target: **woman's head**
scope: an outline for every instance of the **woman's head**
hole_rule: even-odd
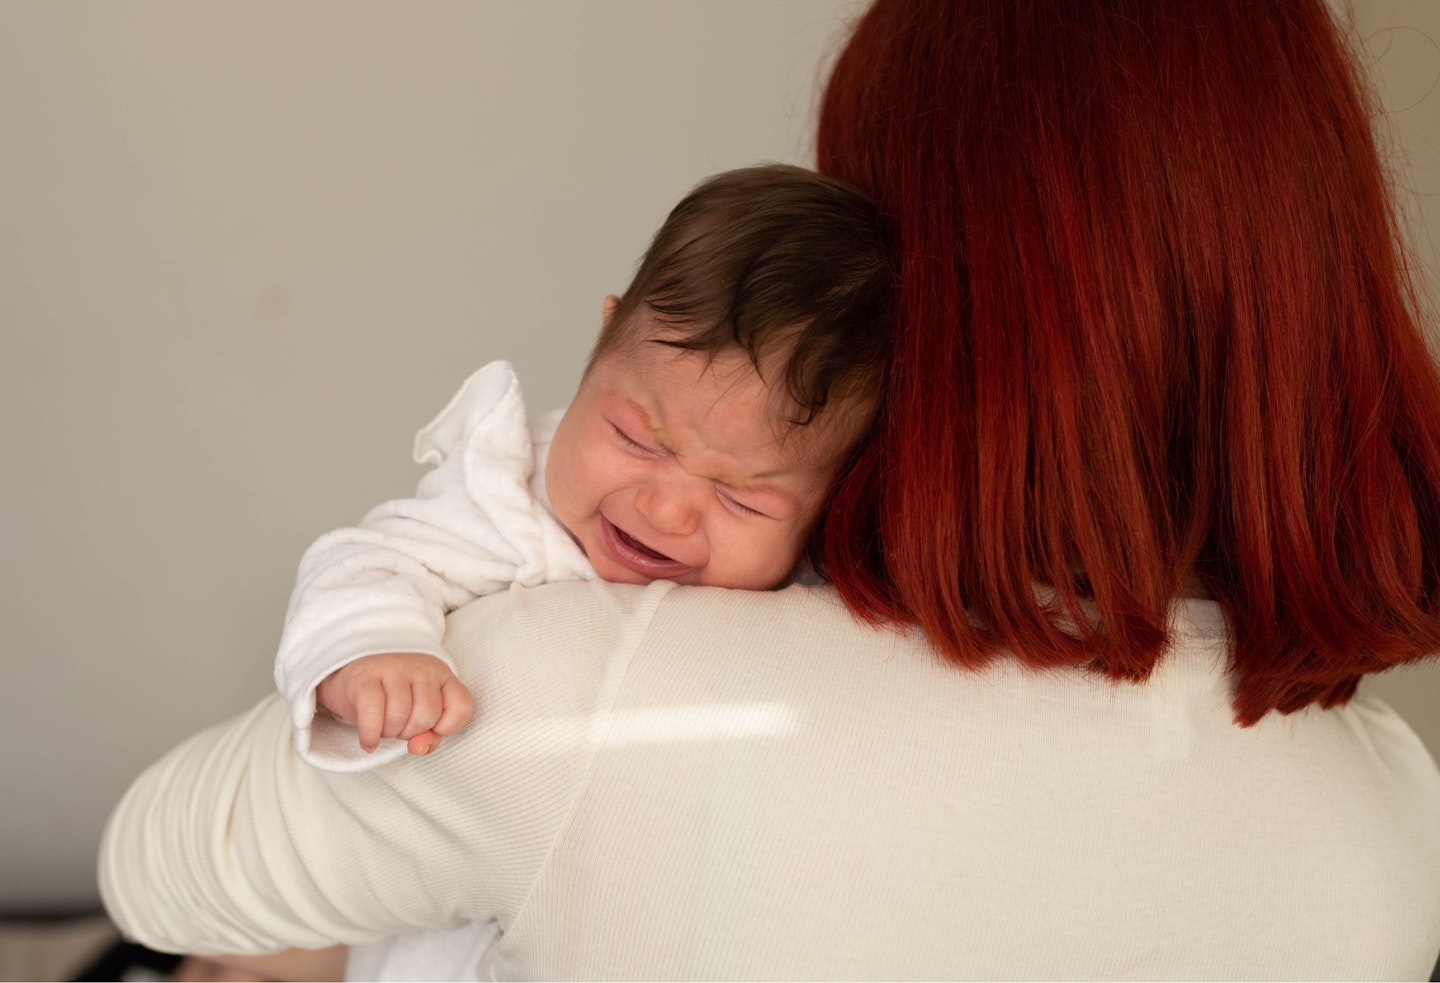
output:
[[[1323,0],[878,0],[858,23],[826,90],[818,141],[819,169],[865,190],[898,226],[902,266],[894,353],[877,436],[847,479],[823,532],[829,570],[849,602],[866,615],[919,623],[948,655],[975,666],[1004,648],[1039,666],[1091,664],[1115,678],[1144,679],[1165,645],[1167,601],[1196,583],[1225,607],[1234,636],[1239,719],[1348,698],[1359,676],[1440,647],[1440,385],[1421,336],[1362,83]]]

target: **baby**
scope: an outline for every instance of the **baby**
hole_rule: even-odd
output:
[[[445,614],[475,597],[518,585],[587,578],[641,584],[655,580],[765,591],[785,583],[803,562],[810,532],[875,411],[892,307],[893,253],[878,212],[857,190],[800,168],[772,165],[727,172],[699,184],[666,218],[624,296],[605,298],[601,332],[570,408],[530,421],[511,367],[499,361],[481,368],[415,440],[416,461],[431,466],[413,498],[379,505],[359,525],[323,535],[303,557],[277,658],[276,683],[291,705],[299,753],[313,764],[335,771],[357,771],[410,753],[426,754],[465,724],[473,705],[442,646]],[[404,966],[428,965],[433,979],[465,979],[498,930],[493,923],[390,940],[351,949],[349,978],[383,979],[398,952]],[[337,951],[223,958],[228,965],[277,978],[313,972],[314,958],[344,958]]]
[[[795,167],[770,165],[723,173],[698,185],[666,218],[624,296],[605,299],[602,329],[572,404],[530,423],[511,367],[498,361],[477,371],[415,441],[416,461],[432,466],[414,498],[381,504],[356,526],[320,538],[303,556],[277,659],[276,683],[290,702],[301,756],[330,770],[359,770],[410,753],[425,754],[466,723],[473,705],[442,646],[445,614],[474,598],[509,587],[588,577],[641,585],[656,580],[758,590],[776,588],[793,575],[834,482],[873,418],[891,308],[894,259],[876,209],[851,187]]]

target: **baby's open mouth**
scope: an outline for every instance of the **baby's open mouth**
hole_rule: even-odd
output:
[[[653,548],[617,526],[601,515],[601,540],[605,551],[613,561],[649,580],[658,579],[674,579],[690,575],[694,568]]]
[[[657,560],[675,562],[672,558],[653,549],[648,546],[617,526],[616,531],[621,539],[627,544],[647,555]]]

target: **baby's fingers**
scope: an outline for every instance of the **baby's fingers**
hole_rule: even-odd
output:
[[[438,720],[432,728],[435,734],[443,737],[458,732],[469,719],[473,709],[472,697],[464,685],[457,679],[452,676],[442,684],[443,703],[444,709]]]
[[[397,736],[407,740],[430,730],[442,716],[443,706],[442,686],[429,681],[412,683],[410,693],[412,701],[410,713],[404,727]]]
[[[369,679],[355,684],[352,697],[360,746],[367,752],[372,752],[377,748],[384,727],[386,711],[386,693],[379,680]]]
[[[389,738],[400,737],[404,732],[411,715],[413,703],[411,686],[408,679],[402,678],[387,677],[384,682],[385,698],[385,709],[382,736]]]
[[[467,722],[473,710],[473,701],[467,689],[456,679],[452,677],[442,684],[440,694],[443,700],[443,711],[432,728],[409,737],[407,747],[410,755],[427,755],[439,747],[443,736],[455,733]]]
[[[412,755],[424,755],[428,754],[440,746],[441,738],[432,731],[426,731],[409,739],[407,743],[407,750]]]

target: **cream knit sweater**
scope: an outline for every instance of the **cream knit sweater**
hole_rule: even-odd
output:
[[[1440,776],[1422,745],[1390,708],[1362,693],[1347,708],[1269,717],[1248,730],[1231,723],[1222,626],[1213,604],[1189,601],[1175,606],[1175,648],[1145,686],[1117,685],[1077,672],[1028,673],[1007,660],[980,674],[944,666],[915,635],[857,626],[828,589],[798,587],[767,594],[657,584],[644,589],[590,582],[515,589],[479,600],[452,616],[446,646],[478,700],[474,721],[433,756],[346,775],[317,770],[296,758],[286,706],[278,697],[192,739],[146,771],[117,808],[105,836],[99,875],[107,907],[124,931],[159,949],[249,953],[496,921],[499,939],[476,958],[473,978],[1424,979],[1440,946]],[[384,972],[424,979],[423,953]]]

